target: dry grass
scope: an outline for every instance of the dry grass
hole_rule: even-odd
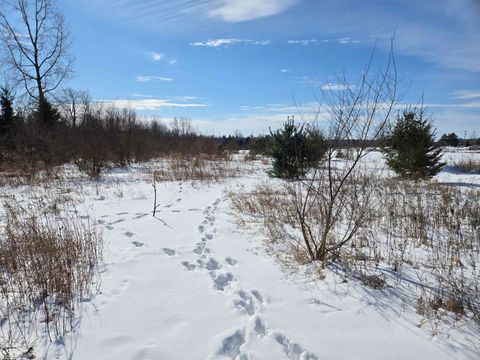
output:
[[[469,159],[464,159],[457,161],[453,163],[453,167],[463,172],[476,173],[480,173],[480,161],[472,158],[467,158]]]
[[[98,265],[102,258],[103,241],[101,235],[89,224],[81,221],[73,215],[69,216],[56,204],[52,205],[41,201],[35,201],[24,207],[12,200],[4,202],[5,218],[5,225],[0,237],[0,312],[2,319],[0,338],[0,348],[5,357],[29,356],[33,354],[36,343],[41,340],[42,334],[46,334],[50,341],[60,338],[73,329],[77,323],[78,309],[80,302],[91,297],[98,272]]]
[[[480,241],[480,190],[467,190],[430,183],[403,182],[392,179],[383,181],[380,187],[374,180],[370,185],[364,178],[361,191],[372,192],[372,200],[360,208],[365,213],[358,231],[331,261],[351,274],[364,274],[366,279],[380,279],[371,277],[380,267],[389,269],[388,275],[394,279],[400,279],[403,268],[414,274],[414,278],[404,279],[422,290],[422,307],[432,307],[436,299],[441,299],[441,308],[457,315],[465,314],[480,322]],[[277,250],[284,253],[283,259],[300,265],[312,260],[306,249],[299,220],[295,194],[288,190],[289,185],[283,187],[264,184],[249,192],[233,191],[229,193],[234,209],[248,219],[259,222],[266,231],[271,245],[276,245]],[[320,199],[306,203],[312,218],[306,218],[312,230],[321,231],[323,211]],[[338,228],[349,225],[349,206],[344,213],[339,214]],[[362,283],[375,288],[384,287],[385,281],[372,283],[361,279]],[[331,242],[338,242],[338,234],[333,230]]]
[[[156,181],[191,181],[214,182],[229,178],[238,177],[241,173],[239,162],[229,161],[226,157],[203,156],[191,157],[179,156],[177,155],[163,160],[160,166],[155,166],[151,170],[155,176]]]

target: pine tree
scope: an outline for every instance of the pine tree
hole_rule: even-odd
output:
[[[455,133],[452,133],[448,134],[443,134],[439,141],[442,146],[449,146],[456,147],[459,145],[460,141],[458,137]]]
[[[14,116],[13,101],[13,97],[9,89],[3,86],[0,90],[0,138],[3,138],[7,136],[11,133],[14,125]]]
[[[446,163],[441,161],[442,155],[442,151],[435,141],[435,132],[432,125],[424,116],[424,110],[409,109],[404,111],[402,116],[398,117],[394,128],[386,137],[386,145],[383,150],[388,166],[403,178],[416,180],[423,179],[428,179],[439,173]]]
[[[58,111],[48,100],[44,100],[39,103],[39,107],[35,114],[36,119],[38,124],[44,129],[48,129],[53,127],[59,123],[61,119],[61,117]]]
[[[271,143],[270,154],[273,158],[273,168],[269,175],[275,177],[293,179],[303,177],[308,169],[314,167],[323,156],[325,152],[324,142],[321,134],[313,129],[307,129],[303,126],[297,126],[294,121],[293,116],[284,123],[284,128],[271,133]]]

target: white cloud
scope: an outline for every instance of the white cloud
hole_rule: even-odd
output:
[[[192,43],[189,44],[193,46],[210,47],[214,48],[221,47],[228,47],[228,46],[241,43],[246,44],[261,45],[263,46],[272,44],[270,40],[253,40],[233,38],[220,38],[218,39],[211,39]]]
[[[341,36],[355,36],[356,41],[372,43],[377,38],[379,47],[388,49],[392,32],[396,29],[395,47],[396,53],[416,56],[443,67],[470,70],[480,73],[480,46],[476,45],[480,43],[480,2],[476,0],[404,0],[395,2],[376,0],[369,1],[347,0],[340,1],[274,0],[205,0],[197,1],[153,0],[148,2],[151,6],[139,6],[139,0],[77,0],[81,7],[86,8],[100,18],[118,20],[124,23],[132,23],[144,29],[159,31],[164,34],[182,32],[196,35],[201,30],[215,30],[216,25],[212,18],[222,21],[245,21],[281,12],[298,3],[300,18],[296,19],[297,23],[294,29],[286,28],[284,22],[272,22],[268,28],[270,34],[275,27],[280,35],[294,32],[298,34],[317,34],[322,37],[331,36],[330,42],[347,44],[349,40]]]
[[[151,111],[160,110],[164,108],[197,108],[208,107],[209,105],[201,103],[195,103],[176,101],[178,102],[173,101],[169,99],[148,98],[146,99],[141,99],[135,100],[127,99],[105,100],[96,100],[96,102],[107,106],[113,106],[119,108],[128,108],[133,110],[142,111]]]
[[[287,43],[290,44],[296,44],[300,45],[305,46],[311,45],[317,43],[317,40],[315,39],[311,39],[309,40],[288,40]]]
[[[343,37],[338,39],[337,38],[337,42],[341,44],[360,43],[359,42],[358,40],[354,40],[349,37]]]
[[[156,52],[148,52],[148,54],[152,60],[152,61],[156,62],[160,61],[165,58],[165,54]]]
[[[214,47],[219,47],[226,46],[238,43],[243,42],[243,40],[230,38],[228,39],[216,39],[210,40],[191,43],[189,44],[193,46]]]
[[[263,40],[259,41],[253,41],[253,44],[257,45],[261,45],[265,46],[266,45],[270,45],[272,42],[269,40]]]
[[[136,78],[137,82],[148,82],[157,81],[168,82],[172,82],[173,80],[172,78],[159,76],[149,75],[138,75]]]
[[[355,87],[355,85],[351,84],[331,83],[326,83],[321,86],[321,89],[325,91],[343,91],[356,88]]]
[[[281,69],[280,72],[283,73],[288,73],[292,71],[289,69]]]
[[[296,0],[221,0],[213,2],[214,6],[208,13],[210,17],[219,19],[228,22],[240,22],[252,20],[279,14],[296,3]]]
[[[436,108],[455,108],[476,109],[480,109],[480,101],[475,101],[473,102],[456,104],[448,103],[436,103],[426,104],[427,107]]]
[[[458,91],[453,94],[453,98],[457,99],[466,100],[475,99],[480,98],[480,91]]]
[[[178,61],[177,59],[170,57],[163,53],[152,51],[146,52],[146,54],[153,62],[159,62],[163,61],[169,64],[169,65],[173,65],[177,63]]]

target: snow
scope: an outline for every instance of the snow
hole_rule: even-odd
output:
[[[257,162],[255,171],[239,178],[209,184],[174,182],[157,184],[158,207],[156,218],[151,215],[153,204],[153,189],[150,182],[140,175],[141,169],[117,170],[98,183],[83,181],[75,190],[83,195],[82,211],[97,220],[106,240],[105,265],[100,292],[93,300],[84,304],[80,325],[76,331],[65,338],[63,343],[40,345],[35,354],[50,359],[226,359],[478,359],[480,355],[479,328],[451,328],[449,333],[436,335],[420,326],[421,318],[389,293],[337,282],[331,274],[322,281],[307,267],[295,273],[279,264],[264,243],[265,236],[259,227],[238,225],[225,191],[240,186],[250,187],[266,179],[265,166]],[[480,185],[480,175],[460,174],[446,171],[437,176],[437,181]],[[378,153],[371,153],[366,161],[374,166],[382,162]],[[463,155],[452,152],[451,157]],[[12,190],[21,194],[21,188]]]

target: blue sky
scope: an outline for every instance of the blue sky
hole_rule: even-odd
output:
[[[214,134],[232,133],[238,129],[243,135],[267,133],[269,127],[276,128],[290,115],[295,115],[299,104],[308,115],[322,91],[332,91],[337,83],[335,75],[345,73],[352,85],[358,79],[377,42],[376,59],[379,63],[387,59],[390,36],[395,32],[395,55],[404,103],[417,103],[422,95],[434,116],[438,133],[454,131],[463,136],[465,130],[480,137],[480,2],[475,0],[165,0],[59,0],[59,5],[69,23],[73,39],[71,52],[75,59],[75,75],[70,85],[78,89],[89,89],[93,98],[131,107],[148,116],[155,115],[166,120],[175,116],[189,118],[202,132]]]

